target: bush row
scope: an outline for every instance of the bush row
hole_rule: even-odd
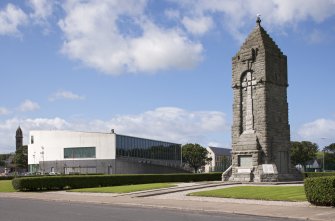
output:
[[[14,176],[0,176],[0,180],[10,180],[14,179]]]
[[[304,185],[306,196],[309,202],[312,204],[319,206],[335,206],[335,176],[328,176],[326,177],[316,177],[306,178],[304,181]]]
[[[32,177],[26,177],[16,178],[12,180],[13,187],[17,190],[22,191],[36,191],[69,189],[84,188],[96,187],[111,186],[126,185],[135,184],[156,183],[167,182],[179,182],[202,181],[208,181],[221,180],[222,173],[208,173],[204,174],[142,174],[116,175],[87,175],[65,176]]]
[[[304,173],[303,173],[305,178],[317,177],[330,176],[335,176],[335,172],[306,172]]]

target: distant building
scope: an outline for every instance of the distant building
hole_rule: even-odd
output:
[[[66,174],[83,174],[92,173],[115,174],[157,173],[186,172],[181,169],[181,145],[179,144],[116,134],[112,129],[111,133],[84,132],[62,131],[30,131],[30,141],[28,147],[28,160],[29,172],[37,172],[48,173],[52,172]]]
[[[16,141],[16,150],[17,150],[23,146],[23,134],[21,129],[20,126],[19,126],[16,131],[16,137],[15,135]]]
[[[308,161],[305,166],[305,168],[301,165],[300,164],[296,165],[296,167],[299,171],[304,172],[318,172],[322,170],[321,165],[321,164],[317,159],[313,159],[309,161]]]
[[[24,167],[17,168],[17,164],[16,166],[14,161],[15,155],[15,153],[10,153],[6,154],[0,154],[0,174],[14,173],[15,172],[22,173],[27,171],[27,169],[28,168]],[[23,145],[23,133],[21,127],[19,126],[16,131],[15,136],[15,141],[16,141],[15,145],[16,147],[15,152],[19,150],[26,150],[27,146]],[[24,159],[27,160],[27,155],[22,156],[26,158]]]
[[[211,163],[207,164],[205,167],[205,172],[222,172],[226,170],[231,164],[231,149],[215,147],[208,147],[206,148],[209,153],[209,155],[208,156],[212,158],[212,159]]]

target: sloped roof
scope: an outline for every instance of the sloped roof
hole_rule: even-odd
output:
[[[208,148],[212,150],[213,151],[215,155],[231,155],[231,151],[233,150],[227,148],[213,147],[209,146]]]
[[[255,27],[252,31],[248,36],[242,45],[240,49],[241,52],[244,49],[249,49],[251,45],[252,46],[254,47],[258,45],[262,45],[266,51],[268,49],[273,51],[277,51],[282,54],[283,54],[281,50],[278,46],[266,31],[261,25],[260,22],[257,22]]]

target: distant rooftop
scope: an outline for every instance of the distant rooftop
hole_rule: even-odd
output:
[[[209,146],[210,149],[217,155],[231,155],[231,151],[233,150],[227,148],[213,147]]]

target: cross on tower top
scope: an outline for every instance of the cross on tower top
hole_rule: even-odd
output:
[[[261,20],[260,16],[262,15],[258,14],[257,14],[257,18],[256,23],[258,23],[259,26],[261,22]]]

